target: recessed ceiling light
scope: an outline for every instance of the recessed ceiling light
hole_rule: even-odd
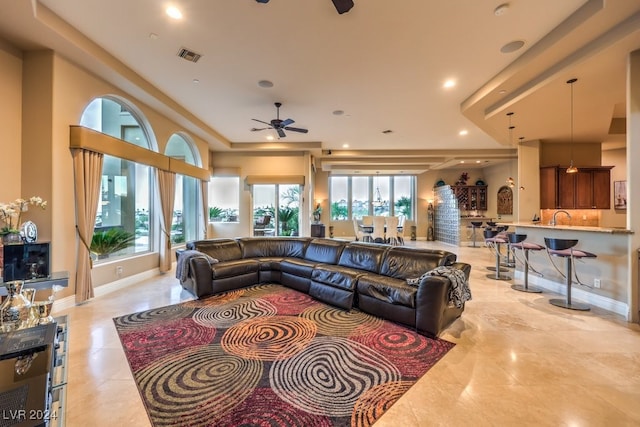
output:
[[[460,161],[461,165],[462,164],[466,162],[463,160]]]
[[[480,160],[476,160],[477,165],[478,164],[482,162]]]
[[[460,131],[459,134],[459,135],[464,136],[468,134],[468,130],[464,129]]]
[[[193,83],[195,84],[199,84],[200,82],[200,80],[198,79],[193,79]]]
[[[343,144],[342,147],[344,148],[348,148],[349,146],[349,144]]]
[[[275,138],[271,135],[267,135],[269,136],[266,136],[266,139],[270,141],[271,141]]]
[[[177,20],[182,19],[183,16],[181,11],[176,7],[172,6],[170,6],[165,9],[166,14],[170,17]]]
[[[524,46],[525,42],[522,40],[515,40],[508,43],[501,47],[500,51],[503,53],[511,53],[516,51],[520,49]]]
[[[498,93],[502,95],[506,93],[507,91],[503,89],[501,91],[500,89]]]
[[[258,82],[258,86],[264,88],[270,88],[274,86],[273,82],[272,82],[268,80],[261,80]]]
[[[450,88],[455,87],[456,83],[456,81],[452,79],[449,79],[448,81],[447,79],[443,85],[443,87],[447,89]]]
[[[339,116],[344,114],[344,111],[342,110],[335,110],[331,113],[334,115],[335,115]]]

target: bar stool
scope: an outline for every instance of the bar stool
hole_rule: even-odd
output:
[[[524,284],[513,284],[511,288],[519,291],[533,293],[540,293],[543,291],[538,288],[528,286],[528,273],[530,268],[529,261],[529,251],[539,251],[544,249],[544,246],[535,243],[525,242],[527,235],[525,234],[509,233],[508,237],[510,245],[510,249],[513,251],[517,249],[522,251],[524,255],[524,259],[523,263],[524,267]],[[514,251],[514,259],[517,258]]]
[[[476,245],[476,232],[478,228],[482,227],[482,221],[471,221],[469,226],[466,227],[472,229],[472,245],[468,246],[471,247],[477,248],[481,246]]]
[[[509,270],[508,269],[500,267],[500,256],[501,258],[500,249],[501,245],[507,243],[507,239],[500,236],[498,230],[492,229],[485,229],[483,233],[485,238],[485,243],[490,249],[494,250],[495,254],[495,267],[487,267],[490,271],[495,269],[495,273],[486,275],[486,277],[491,279],[498,280],[511,280],[511,277],[500,274]]]
[[[485,245],[491,249],[496,251],[499,258],[502,257],[500,248],[502,243],[508,243],[508,239],[505,230],[509,227],[503,226],[496,226],[488,229],[492,232],[486,233],[487,230],[486,228],[484,233],[485,239]],[[487,267],[487,269],[491,271],[495,271],[497,267],[493,266]],[[500,268],[501,273],[510,271],[506,268]],[[503,267],[510,267],[506,264],[501,262],[498,264]],[[491,235],[489,243],[487,240],[487,235]],[[495,245],[498,240],[499,244]],[[488,221],[487,224],[491,224]]]
[[[560,307],[574,310],[587,311],[591,308],[586,304],[571,302],[571,293],[572,277],[575,273],[574,268],[574,258],[597,258],[596,254],[580,250],[574,250],[573,248],[579,241],[575,239],[564,239],[548,238],[544,238],[548,254],[553,256],[562,257],[566,259],[565,275],[567,290],[566,300],[560,299],[553,299],[549,300],[550,304]]]
[[[497,226],[496,228],[499,232],[497,236],[498,237],[506,241],[507,245],[507,252],[503,262],[500,265],[504,267],[515,268],[515,259],[512,258],[513,252],[511,251],[510,244],[508,237],[509,232],[508,231],[509,226],[504,225],[502,226]]]

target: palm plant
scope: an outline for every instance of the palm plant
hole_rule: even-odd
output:
[[[290,236],[297,222],[298,216],[298,208],[280,207],[278,211],[278,220],[281,226],[281,234],[284,236]]]
[[[117,252],[130,246],[135,241],[135,235],[121,228],[113,228],[95,232],[91,242],[90,251],[97,256],[98,259],[106,258],[109,254]]]

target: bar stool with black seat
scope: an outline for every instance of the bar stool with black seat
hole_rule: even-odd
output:
[[[499,236],[499,230],[486,228],[483,233],[485,238],[485,245],[495,252],[495,267],[487,267],[490,271],[495,269],[495,273],[486,275],[487,278],[497,280],[511,280],[511,277],[502,274],[500,274],[509,270],[500,266],[500,262],[501,254],[500,249],[502,244],[506,244],[508,240],[503,236]]]
[[[476,245],[476,236],[477,229],[482,227],[482,221],[471,221],[469,226],[466,227],[473,229],[471,230],[472,234],[471,235],[472,241],[472,245],[468,246],[474,248],[481,247],[478,245]]]
[[[550,238],[544,237],[545,243],[549,255],[565,258],[565,262],[566,266],[564,275],[566,280],[567,292],[566,299],[550,299],[548,303],[560,307],[575,310],[586,311],[590,310],[590,306],[586,304],[571,302],[571,294],[572,278],[575,273],[574,264],[574,259],[591,258],[596,258],[597,255],[585,251],[574,249],[578,242],[578,239],[564,239]]]
[[[522,261],[524,274],[524,284],[513,284],[511,288],[519,291],[533,293],[540,293],[543,291],[537,287],[528,287],[528,273],[531,268],[529,262],[529,251],[539,251],[545,249],[544,246],[534,243],[525,241],[527,237],[527,234],[508,233],[508,237],[511,251],[513,250],[514,258]],[[515,255],[515,250],[519,250],[522,251],[524,260],[521,260]]]

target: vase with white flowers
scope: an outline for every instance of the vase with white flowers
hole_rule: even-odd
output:
[[[8,203],[0,203],[0,219],[4,224],[0,229],[0,235],[4,244],[18,243],[22,243],[23,239],[20,235],[20,231],[22,214],[27,211],[30,205],[44,209],[46,208],[47,202],[38,196],[34,196],[27,199],[19,198],[12,202]]]

